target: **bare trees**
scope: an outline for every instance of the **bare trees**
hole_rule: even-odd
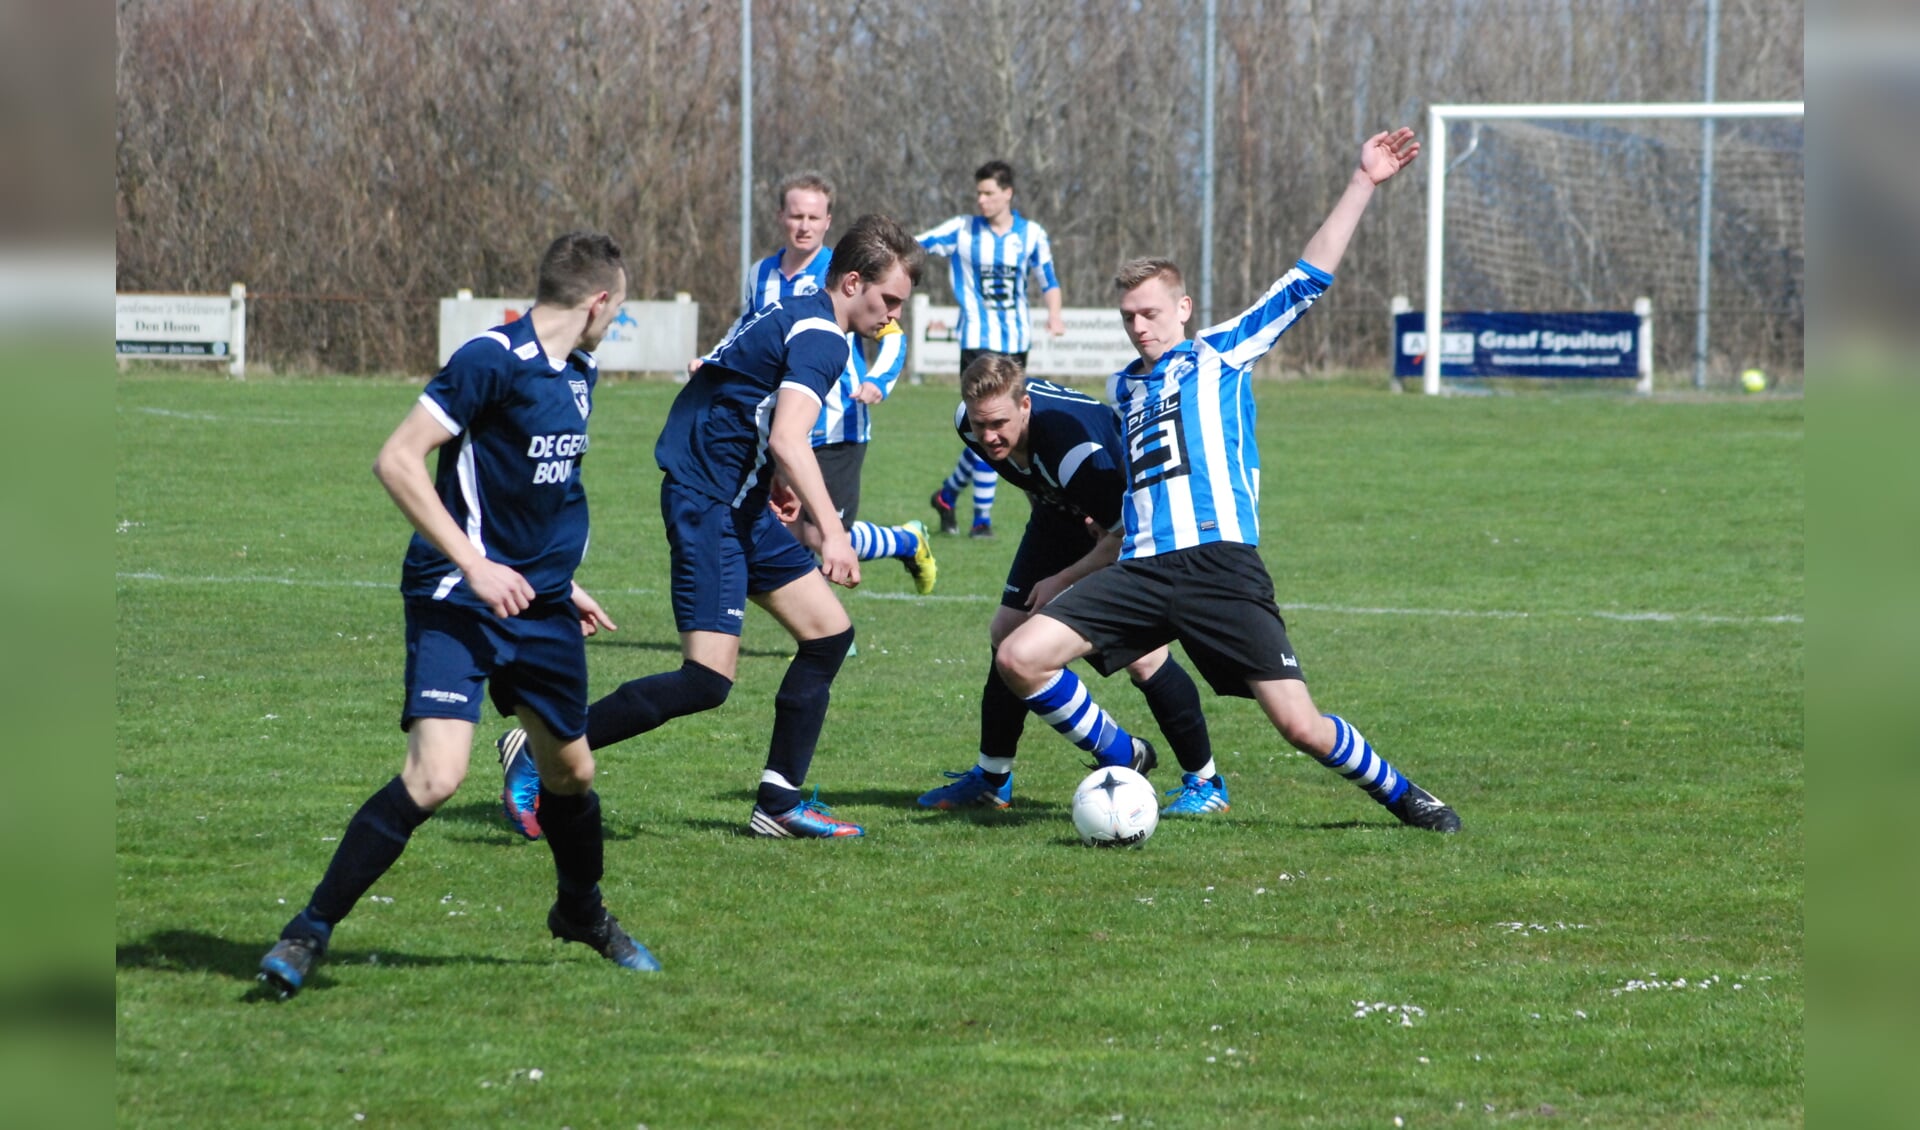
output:
[[[121,0],[118,10],[117,230],[121,289],[220,289],[241,278],[257,293],[254,351],[282,365],[421,371],[431,366],[433,299],[458,287],[522,293],[524,266],[555,231],[603,226],[627,244],[636,298],[692,291],[716,334],[737,301],[737,2],[558,0],[540,5],[444,0],[365,5],[344,0]],[[1199,12],[1198,0],[1090,0],[1077,6],[1001,0],[861,0],[853,5],[764,0],[756,5],[756,197],[765,202],[754,251],[773,247],[771,185],[795,168],[818,167],[842,186],[841,215],[881,209],[921,225],[970,208],[969,172],[986,158],[1007,158],[1020,170],[1018,205],[1048,225],[1070,303],[1102,304],[1113,266],[1131,254],[1165,253],[1198,268]],[[1217,214],[1219,314],[1252,296],[1301,246],[1339,187],[1358,140],[1387,124],[1416,124],[1428,101],[1675,100],[1698,98],[1704,3],[1635,0],[1221,0]],[[1424,200],[1416,190],[1384,194],[1323,312],[1289,342],[1287,365],[1380,364],[1385,344],[1380,310],[1390,293],[1417,289]],[[1802,90],[1799,0],[1741,0],[1722,11],[1720,98],[1797,98]]]

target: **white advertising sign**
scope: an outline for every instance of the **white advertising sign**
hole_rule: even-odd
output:
[[[594,355],[602,371],[683,373],[688,362],[698,354],[698,304],[685,299],[674,301],[628,301],[624,305]],[[533,307],[532,299],[463,296],[441,299],[438,342],[440,363],[444,363],[465,342],[490,328],[517,320]]]
[[[1116,310],[1108,308],[1065,308],[1062,313],[1066,333],[1057,338],[1048,335],[1045,310],[1033,311],[1027,372],[1035,376],[1083,381],[1106,378],[1138,358],[1122,327]],[[958,306],[934,306],[922,297],[915,297],[912,310],[910,362],[915,375],[959,374]]]
[[[116,294],[115,356],[189,360],[209,359],[225,361],[232,376],[244,376],[246,291],[244,286],[236,283],[227,295]]]

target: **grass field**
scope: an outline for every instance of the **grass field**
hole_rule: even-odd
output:
[[[1352,719],[1401,769],[1457,807],[1467,827],[1452,838],[1404,830],[1357,789],[1284,747],[1245,700],[1205,699],[1232,812],[1163,825],[1142,851],[1092,852],[1077,845],[1065,806],[1082,769],[1057,735],[1030,725],[1009,812],[971,817],[918,810],[912,798],[972,761],[985,632],[1026,506],[1003,489],[997,541],[940,540],[940,591],[923,600],[888,561],[846,599],[861,636],[839,682],[811,780],[864,841],[763,843],[743,835],[787,644],[770,619],[751,613],[738,685],[727,705],[600,754],[611,906],[667,967],[638,977],[544,935],[553,871],[545,845],[518,842],[499,820],[491,748],[477,750],[473,775],[336,935],[333,955],[294,1002],[266,1001],[251,981],[258,958],[316,881],[348,816],[399,767],[400,610],[395,585],[407,529],[367,469],[418,386],[380,380],[224,380],[134,375],[117,392],[117,1113],[120,1126],[965,1127],[1475,1126],[1547,1118],[1600,1126],[1796,1125],[1803,1119],[1803,403],[1796,400],[1653,401],[1577,393],[1428,400],[1335,383],[1262,387],[1264,554],[1320,705]],[[674,388],[636,383],[602,386],[585,473],[596,520],[583,580],[622,628],[589,644],[594,691],[677,664],[650,447]],[[949,388],[903,388],[878,413],[861,508],[868,519],[932,518],[924,500],[954,456]],[[1119,680],[1093,686],[1114,713],[1154,734],[1138,694]]]

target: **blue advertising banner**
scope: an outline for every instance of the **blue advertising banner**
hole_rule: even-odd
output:
[[[1563,313],[1453,312],[1442,314],[1441,377],[1638,377],[1640,373],[1639,340],[1640,316],[1630,312]],[[1423,313],[1417,310],[1395,315],[1395,377],[1418,377],[1422,374],[1426,351]]]

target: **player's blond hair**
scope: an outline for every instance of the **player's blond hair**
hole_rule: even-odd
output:
[[[1161,279],[1176,299],[1185,294],[1183,276],[1179,267],[1171,260],[1163,258],[1136,258],[1121,265],[1114,278],[1114,287],[1118,293],[1125,294],[1155,278]]]
[[[963,400],[969,403],[977,403],[1003,395],[1011,396],[1017,401],[1025,391],[1026,371],[1014,357],[998,353],[984,353],[975,357],[961,376],[961,392]]]
[[[790,175],[777,186],[776,199],[779,211],[785,213],[787,206],[787,197],[791,191],[798,190],[818,192],[826,198],[830,214],[835,191],[833,184],[822,174],[809,170]]]

